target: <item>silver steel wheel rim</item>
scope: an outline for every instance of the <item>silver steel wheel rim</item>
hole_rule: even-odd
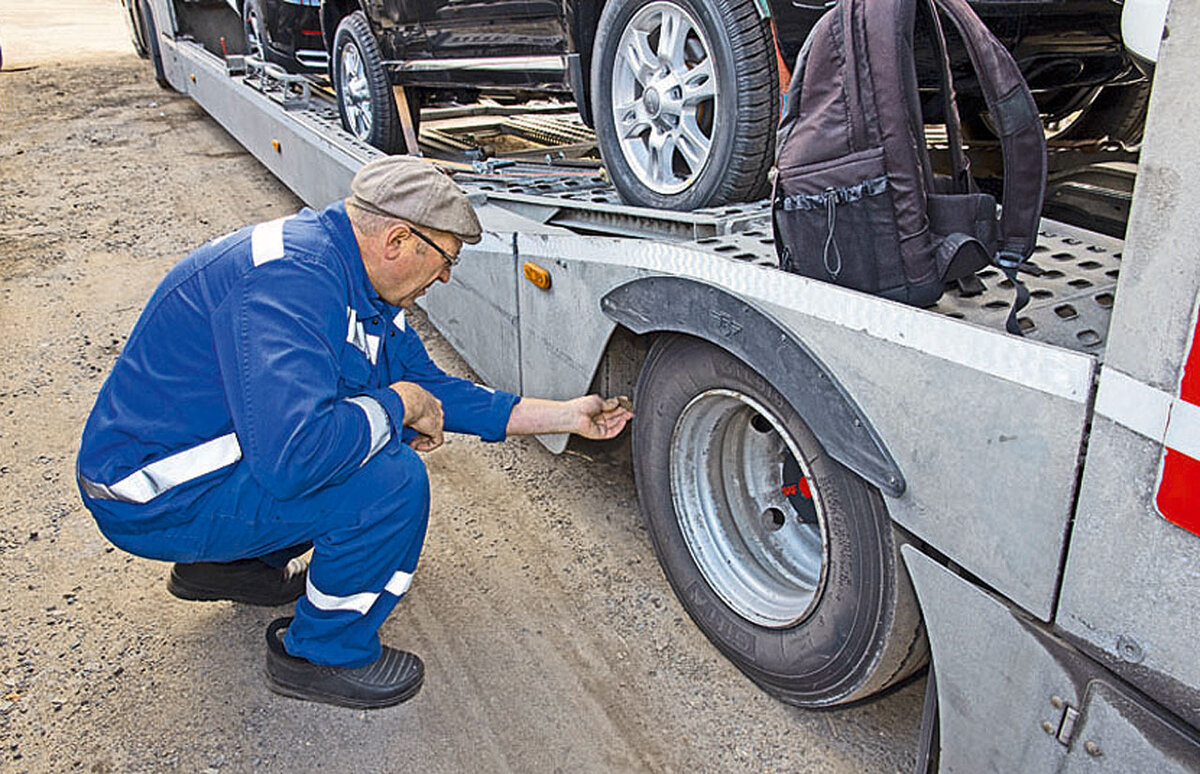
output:
[[[815,523],[803,523],[783,490],[783,470],[789,454],[806,480],[812,477],[795,443],[777,417],[750,396],[732,390],[716,389],[699,394],[684,408],[673,430],[670,448],[671,493],[678,523],[690,554],[704,579],[717,595],[743,619],[767,628],[787,628],[805,619],[819,598],[827,565],[826,525],[819,496],[814,487]]]
[[[347,120],[351,133],[360,140],[367,140],[370,135],[373,123],[373,116],[371,106],[371,98],[365,63],[356,44],[349,42],[342,48],[340,66],[340,89]]]
[[[654,2],[637,11],[625,28],[617,45],[612,82],[612,115],[621,153],[641,183],[659,194],[674,194],[689,188],[701,174],[711,157],[716,117],[721,104],[711,46],[698,22],[686,10],[670,2]]]

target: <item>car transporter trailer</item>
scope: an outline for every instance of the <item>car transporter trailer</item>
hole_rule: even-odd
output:
[[[918,772],[1200,772],[1200,336],[1198,326],[1200,215],[1200,98],[1188,74],[1200,48],[1200,0],[1175,0],[1157,76],[1126,242],[1046,220],[1027,280],[1034,301],[1022,314],[1023,338],[1002,330],[1012,291],[998,271],[983,271],[984,294],[949,293],[932,309],[911,308],[778,270],[767,203],[683,213],[624,206],[602,181],[550,166],[478,167],[459,178],[484,224],[483,242],[467,247],[451,281],[424,299],[429,318],[484,381],[512,392],[562,399],[589,390],[634,393],[637,412],[632,454],[640,504],[665,574],[693,619],[719,650],[768,692],[799,707],[820,708],[868,698],[932,663],[917,765]],[[240,28],[212,20],[224,4],[191,0],[132,0],[146,24],[146,43],[160,82],[189,95],[306,203],[319,208],[343,196],[356,169],[379,152],[342,132],[334,105],[294,78],[268,79],[254,61],[216,55],[212,30]],[[563,451],[565,436],[542,437],[551,451]]]

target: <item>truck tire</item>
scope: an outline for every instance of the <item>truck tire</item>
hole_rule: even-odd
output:
[[[404,153],[406,149],[401,126],[389,76],[382,63],[382,56],[366,15],[361,11],[355,11],[342,19],[335,32],[330,67],[333,82],[335,86],[342,125],[350,134],[388,154]]]
[[[598,142],[609,175],[625,202],[652,207],[686,210],[760,198],[767,193],[766,173],[774,157],[774,137],[779,115],[778,72],[769,24],[760,18],[752,0],[609,0],[600,17],[592,56],[591,102]]]
[[[878,489],[832,459],[793,407],[751,367],[714,345],[692,337],[670,334],[657,339],[648,353],[636,390],[638,413],[633,440],[635,479],[645,522],[666,577],[691,618],[718,649],[764,690],[790,704],[805,707],[827,707],[864,699],[902,681],[927,663],[928,651],[917,602],[898,550],[904,539],[893,527]]]
[[[147,43],[148,38],[145,21],[142,15],[140,2],[132,0],[122,5],[126,12],[125,16],[129,30],[132,44],[137,55],[143,59],[149,58]]]

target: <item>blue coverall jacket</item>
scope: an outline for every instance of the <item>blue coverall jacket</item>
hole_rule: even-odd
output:
[[[290,653],[321,663],[350,666],[369,663],[379,654],[376,630],[410,582],[423,539],[428,512],[428,485],[422,460],[404,443],[415,434],[402,426],[404,406],[389,384],[411,380],[442,401],[446,431],[477,434],[486,441],[501,441],[517,396],[448,376],[433,363],[401,310],[382,301],[370,285],[343,203],[246,228],[207,243],[175,266],[156,289],[101,390],[84,430],[77,464],[81,495],[104,534],[118,546],[142,556],[173,561],[223,561],[260,555],[311,541],[314,545],[307,592],[284,641]]]

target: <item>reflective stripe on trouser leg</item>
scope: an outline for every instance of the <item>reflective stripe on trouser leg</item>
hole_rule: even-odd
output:
[[[319,664],[353,667],[371,663],[378,658],[381,648],[377,631],[407,589],[424,541],[429,509],[429,486],[424,464],[412,449],[402,445],[396,453],[380,453],[343,483],[315,495],[307,504],[325,509],[324,523],[330,525],[329,531],[314,537],[314,552],[309,568],[309,590],[297,603],[295,618],[283,640],[287,652]]]

